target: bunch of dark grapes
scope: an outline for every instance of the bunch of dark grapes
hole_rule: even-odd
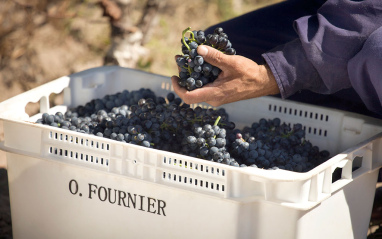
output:
[[[325,150],[319,151],[318,147],[312,145],[309,141],[305,140],[305,132],[301,124],[294,124],[292,128],[285,123],[281,124],[279,117],[272,120],[261,119],[258,123],[253,123],[251,127],[245,127],[242,131],[236,130],[230,135],[231,139],[231,151],[233,156],[244,166],[252,166],[267,169],[284,169],[299,172],[306,172],[325,161],[329,158],[329,152]]]
[[[113,95],[108,95],[101,99],[92,100],[84,106],[79,106],[69,110],[63,114],[59,112],[54,115],[44,113],[37,123],[39,123],[83,133],[90,134],[119,141],[173,152],[180,153],[182,146],[180,142],[190,134],[194,126],[200,124],[213,124],[219,116],[221,119],[219,125],[231,130],[235,128],[234,122],[228,122],[228,115],[224,109],[204,109],[200,107],[193,109],[186,104],[182,104],[182,99],[175,97],[174,93],[169,93],[166,98],[162,97],[157,97],[150,89],[140,89],[142,90],[130,92],[126,90],[121,93]]]
[[[228,38],[227,34],[223,32],[222,28],[219,27],[215,29],[213,34],[204,35],[206,34],[202,30],[196,31],[190,31],[190,27],[183,31],[181,40],[182,46],[182,51],[183,55],[177,58],[176,62],[180,69],[179,78],[178,82],[180,86],[185,88],[190,91],[203,86],[215,80],[221,71],[218,67],[212,65],[204,61],[204,58],[197,53],[197,47],[200,45],[206,45],[215,48],[228,55],[235,55],[236,52]],[[188,39],[185,35],[186,33],[190,33],[190,37]]]
[[[226,147],[226,129],[218,126],[221,117],[219,116],[213,125],[207,123],[202,126],[196,123],[193,128],[193,132],[184,138],[182,142],[182,148],[181,153],[189,156],[201,158],[207,160],[231,165],[238,166],[238,164],[230,155]]]
[[[67,110],[64,114],[58,111],[55,115],[45,113],[36,122],[86,134],[90,134],[118,141],[182,154],[207,160],[234,166],[250,166],[267,169],[282,169],[300,172],[308,171],[328,159],[329,154],[326,150],[320,151],[318,147],[305,140],[305,132],[301,124],[294,124],[293,127],[281,122],[278,118],[271,120],[262,119],[258,122],[253,123],[251,127],[246,127],[242,130],[235,129],[235,124],[229,120],[229,116],[223,108],[217,109],[205,109],[200,107],[192,108],[170,92],[166,97],[157,97],[150,89],[141,89],[137,91],[125,91],[93,100],[83,105]]]
[[[213,124],[219,116],[223,119],[219,123],[220,127],[224,127],[227,129],[231,129],[235,128],[235,123],[228,121],[228,116],[224,109],[220,109],[216,110],[212,109],[204,109],[200,107],[196,107],[194,110],[187,105],[177,106],[171,103],[163,113],[164,118],[160,128],[161,128],[161,131],[157,133],[161,136],[161,140],[155,143],[155,148],[159,149],[178,153],[187,154],[187,152],[182,150],[182,143],[188,136],[192,134],[194,128],[199,125],[208,124]]]
[[[53,126],[78,132],[95,135],[101,137],[109,138],[115,140],[150,147],[152,138],[147,129],[148,122],[144,120],[148,111],[153,109],[158,101],[165,100],[156,97],[152,91],[148,89],[140,89],[142,90],[130,92],[126,90],[120,93],[112,95],[107,95],[101,99],[96,99],[89,102],[86,105],[67,110],[64,114],[57,112],[54,116],[44,113],[37,123],[47,124]]]

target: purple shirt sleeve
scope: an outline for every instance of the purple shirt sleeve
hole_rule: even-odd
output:
[[[360,94],[365,92],[356,90],[358,84],[354,83],[363,79],[348,75],[353,73],[353,71],[348,71],[348,61],[361,51],[363,45],[370,35],[377,29],[382,26],[382,0],[366,0],[362,1],[348,0],[327,0],[318,10],[316,15],[308,16],[297,19],[294,26],[299,38],[278,47],[262,55],[274,74],[283,98],[287,98],[299,90],[304,89],[323,94],[330,94],[345,88],[354,87],[356,91]]]
[[[380,27],[369,36],[360,52],[359,52],[349,61],[348,65],[348,69],[350,81],[352,85],[368,108],[370,110],[376,112],[382,113],[382,27]]]

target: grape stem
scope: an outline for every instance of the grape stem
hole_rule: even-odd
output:
[[[217,126],[221,118],[221,116],[218,116],[214,124],[214,126]],[[216,138],[216,135],[213,137]]]
[[[188,66],[189,67],[185,67],[183,66],[184,69],[188,69],[187,70],[190,75],[192,73],[192,69]]]
[[[183,29],[182,36],[182,41],[185,46],[186,46],[190,53],[191,51],[191,50],[189,46],[186,42],[185,39],[185,35],[186,33],[190,33],[191,38],[190,36],[189,40],[194,41],[196,40],[195,37],[194,33],[191,30],[190,32],[191,27],[189,27],[184,30]],[[191,74],[193,71],[188,65],[187,69],[189,74]]]
[[[218,116],[214,124],[214,126],[217,126],[221,118],[221,116]]]
[[[187,47],[190,52],[191,50],[189,46],[186,42],[184,38],[185,38],[185,35],[187,32],[191,34],[192,38],[189,39],[194,40],[195,40],[195,37],[193,32],[189,30],[192,28],[190,27],[186,28],[184,31],[183,29],[182,36],[182,40],[183,44]]]

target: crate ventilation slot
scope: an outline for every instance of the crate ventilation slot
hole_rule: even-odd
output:
[[[90,147],[94,149],[104,150],[109,151],[110,149],[110,145],[106,143],[101,142],[80,137],[56,132],[52,131],[50,131],[49,134],[49,138],[52,139],[60,141],[72,143],[87,147]]]
[[[163,157],[163,163],[173,167],[178,167],[191,170],[195,170],[206,173],[219,176],[225,177],[225,170],[218,167],[209,166],[201,164],[199,164],[185,160],[173,158],[165,157]]]
[[[324,121],[328,121],[329,117],[328,115],[320,114],[306,111],[289,108],[275,105],[269,104],[269,111],[279,112],[281,113],[295,115],[302,117]],[[303,126],[303,130],[305,130],[306,134],[311,134],[320,136],[327,137],[327,130],[320,129],[312,127],[309,127]],[[292,126],[291,123],[286,123],[290,126]]]
[[[223,184],[216,183],[205,180],[198,179],[190,177],[188,177],[173,173],[163,172],[162,178],[170,182],[186,185],[194,186],[200,188],[207,189],[212,191],[223,192],[225,191],[225,185]]]
[[[305,125],[303,128],[307,134],[311,134],[316,135],[327,137],[327,130],[324,130],[311,127],[307,127],[306,129]]]
[[[161,89],[164,89],[168,91],[173,90],[171,84],[167,82],[163,81],[161,85]]]
[[[311,119],[313,119],[327,122],[329,119],[329,115],[322,114],[313,112],[310,112],[305,110],[301,110],[285,107],[272,104],[269,104],[268,109],[270,111],[277,112],[285,114],[293,115]]]
[[[49,154],[52,154],[58,156],[62,158],[79,160],[86,163],[103,166],[108,166],[109,164],[109,159],[101,157],[83,153],[61,148],[54,147],[50,146],[49,149]]]

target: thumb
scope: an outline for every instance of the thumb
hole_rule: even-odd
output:
[[[204,58],[204,60],[211,64],[220,68],[221,68],[229,64],[227,60],[228,60],[228,56],[216,49],[208,46],[203,45],[199,45],[197,49],[197,53]]]

